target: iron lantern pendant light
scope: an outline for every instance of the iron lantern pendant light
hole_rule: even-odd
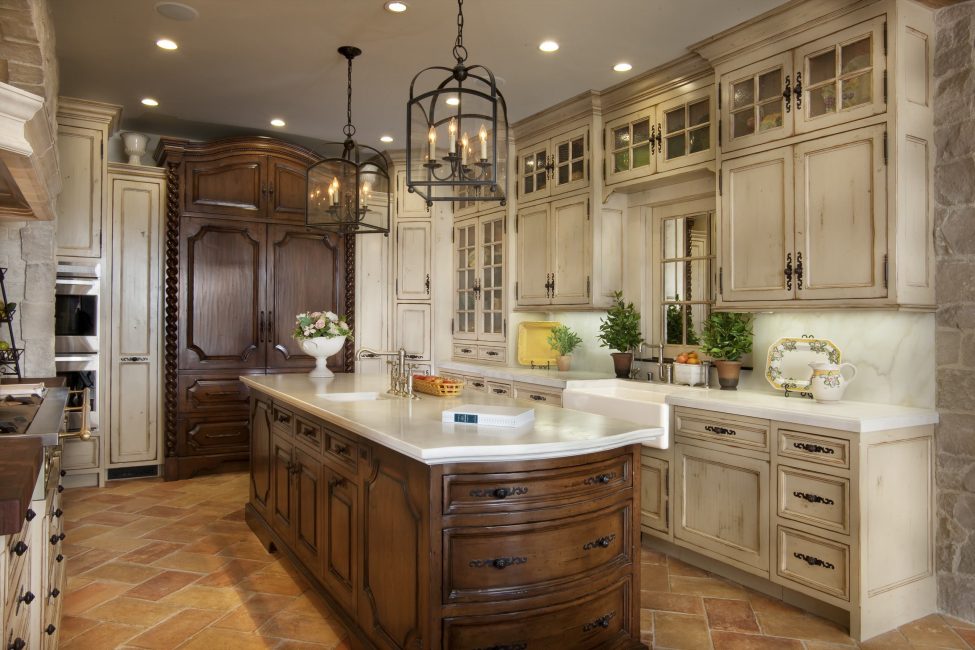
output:
[[[348,60],[347,122],[343,129],[345,137],[341,156],[324,159],[308,168],[306,176],[307,201],[305,225],[343,234],[388,233],[390,220],[390,184],[387,163],[382,153],[371,147],[357,144],[353,138],[356,130],[352,122],[352,61],[362,51],[354,46],[341,46],[337,51]]]
[[[463,44],[463,0],[458,0],[457,36],[453,50],[456,63],[453,67],[433,66],[420,71],[412,80],[407,108],[407,186],[409,191],[418,193],[431,207],[434,201],[496,201],[505,206],[508,147],[508,126],[505,100],[498,90],[495,75],[482,65],[466,65],[467,51]]]

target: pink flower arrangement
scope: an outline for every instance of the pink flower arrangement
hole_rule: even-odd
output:
[[[298,341],[313,338],[328,338],[345,337],[351,339],[352,335],[351,329],[343,318],[330,311],[317,311],[296,314],[296,326],[292,337]]]

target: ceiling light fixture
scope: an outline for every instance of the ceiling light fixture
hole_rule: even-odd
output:
[[[144,106],[155,107],[159,105],[159,102],[155,99],[150,97],[146,97],[141,100],[141,102]]]
[[[346,235],[389,232],[390,210],[390,186],[386,160],[379,151],[371,147],[357,144],[353,139],[356,129],[352,122],[352,60],[361,54],[361,49],[351,46],[341,46],[337,51],[347,59],[348,71],[347,94],[347,122],[343,129],[345,137],[341,156],[325,159],[308,168],[306,189],[307,199],[305,221],[307,225]]]
[[[632,70],[632,65],[626,62],[621,62],[613,65],[613,70],[617,72],[626,72]]]
[[[392,13],[402,13],[406,11],[408,7],[407,3],[400,1],[389,1],[384,4],[384,8],[388,11]]]
[[[163,38],[156,41],[156,45],[160,48],[164,50],[175,50],[179,48],[176,42],[170,39]]]
[[[538,49],[543,52],[550,53],[559,50],[560,46],[556,41],[552,40],[546,40],[539,43]]]
[[[164,17],[174,20],[182,22],[194,20],[199,16],[199,12],[191,6],[178,2],[163,1],[155,4],[155,11]]]
[[[380,137],[380,141],[384,143],[390,143],[394,141],[394,137],[387,135],[383,135]]]
[[[407,188],[416,193],[432,206],[434,201],[493,201],[506,205],[506,178],[508,139],[508,126],[506,104],[492,72],[483,65],[466,65],[468,53],[463,43],[463,0],[458,0],[457,33],[453,49],[455,63],[451,67],[433,66],[420,71],[412,80],[407,108]],[[444,98],[457,98],[457,104],[444,109]]]
[[[460,104],[460,98],[458,97],[447,97],[445,101],[446,104],[450,106],[456,106]]]
[[[283,119],[278,118],[274,118],[270,120],[270,124],[275,127],[283,127],[287,124],[286,123]]]

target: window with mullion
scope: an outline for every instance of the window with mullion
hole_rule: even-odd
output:
[[[698,346],[701,329],[710,311],[712,300],[710,281],[712,257],[710,244],[711,214],[706,212],[694,214],[662,218],[659,222],[661,249],[659,253],[660,273],[659,294],[662,340],[666,345],[687,346]]]

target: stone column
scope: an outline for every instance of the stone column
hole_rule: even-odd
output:
[[[975,2],[970,1],[941,9],[936,16],[937,29],[934,68],[936,242],[937,330],[937,404],[942,420],[936,432],[938,501],[938,557],[939,607],[945,612],[975,622],[975,109]]]

